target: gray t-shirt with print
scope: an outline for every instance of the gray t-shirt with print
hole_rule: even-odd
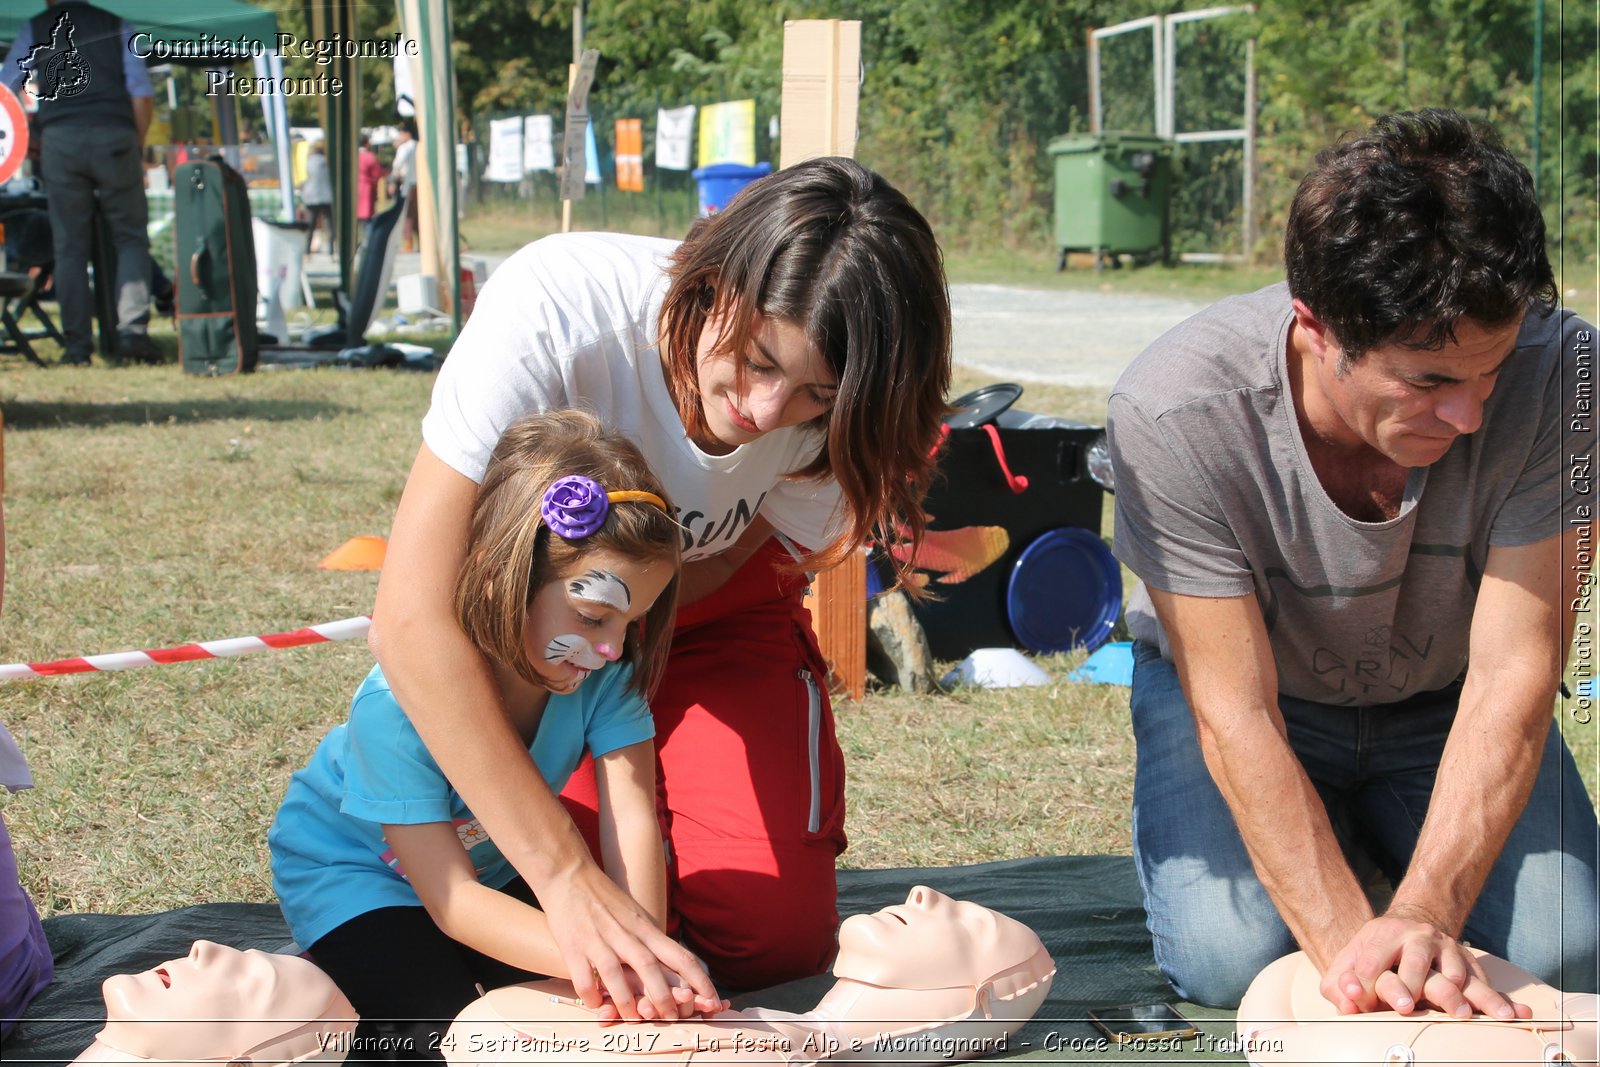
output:
[[[1270,637],[1282,694],[1330,704],[1384,704],[1448,685],[1466,669],[1470,618],[1490,547],[1530,544],[1594,518],[1588,465],[1595,443],[1593,408],[1594,328],[1564,309],[1550,315],[1530,312],[1484,409],[1480,429],[1457,439],[1443,459],[1411,472],[1396,518],[1367,523],[1346,516],[1324,492],[1305,451],[1286,372],[1286,343],[1293,312],[1287,286],[1283,284],[1224,300],[1174,328],[1145,350],[1122,375],[1109,400],[1108,427],[1116,478],[1115,553],[1143,582],[1173,594],[1220,598],[1255,594]],[[1170,652],[1143,583],[1130,599],[1126,620],[1133,635]]]

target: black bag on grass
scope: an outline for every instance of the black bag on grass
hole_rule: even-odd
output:
[[[246,184],[240,174],[218,158],[179,165],[174,180],[176,252],[175,261],[176,309],[181,367],[188,374],[212,376],[255,371],[258,354],[256,318],[257,280],[251,214]]]
[[[1099,537],[1105,491],[1089,474],[1089,449],[1103,434],[1103,428],[1037,416],[1010,418],[998,411],[957,412],[950,417],[938,460],[938,472],[923,505],[930,515],[930,539],[917,560],[931,579],[928,587],[939,599],[913,602],[913,609],[936,659],[959,660],[978,647],[1030,647],[1013,629],[1008,601],[1013,573],[1024,552],[1041,537],[1063,527],[1081,528]],[[972,396],[1004,388],[1010,400],[1021,392],[1020,386],[993,386]]]

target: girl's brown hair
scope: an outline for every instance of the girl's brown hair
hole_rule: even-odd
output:
[[[664,668],[677,596],[682,534],[671,512],[646,501],[613,503],[600,531],[582,540],[568,541],[552,533],[540,518],[540,504],[548,487],[563,475],[586,475],[607,490],[643,490],[667,500],[666,493],[635,445],[624,437],[605,431],[594,415],[569,409],[524,417],[509,425],[493,452],[473,508],[468,555],[455,586],[455,608],[458,621],[470,639],[489,658],[537,686],[541,681],[523,647],[528,605],[540,589],[596,550],[608,550],[640,562],[667,561],[675,572],[656,602],[627,636],[623,656],[633,668],[632,688],[648,697]]]
[[[699,397],[696,362],[698,342],[707,321],[718,316],[725,325],[714,354],[733,357],[748,350],[754,313],[798,324],[837,377],[838,391],[830,411],[817,420],[825,441],[814,461],[793,476],[836,479],[849,510],[848,526],[840,541],[817,549],[804,565],[826,569],[874,536],[920,542],[928,521],[920,504],[935,470],[934,454],[950,379],[951,313],[940,251],[927,221],[887,180],[845,157],[824,157],[791,166],[747,186],[726,210],[698,223],[671,257],[669,289],[661,311],[661,344],[679,413],[693,438],[709,435]],[[894,564],[907,593],[919,595],[909,578],[911,552]]]

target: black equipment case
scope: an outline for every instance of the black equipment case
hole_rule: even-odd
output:
[[[1033,428],[1012,428],[991,424],[950,428],[939,455],[938,474],[923,504],[930,515],[930,530],[954,530],[978,526],[1004,529],[1005,548],[999,557],[973,574],[952,581],[935,574],[929,588],[939,599],[913,602],[913,612],[923,629],[934,657],[944,660],[960,660],[976,648],[1018,646],[1006,607],[1008,583],[1019,557],[1037,537],[1062,526],[1080,527],[1099,535],[1105,491],[1088,473],[1088,450],[1103,434],[1101,427],[1080,425]]]
[[[179,165],[174,178],[176,251],[175,262],[176,306],[181,364],[186,373],[211,376],[255,371],[258,354],[256,318],[257,286],[255,249],[247,187],[241,175],[219,158]]]

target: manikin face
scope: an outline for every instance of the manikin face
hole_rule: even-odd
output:
[[[675,573],[669,561],[641,562],[608,550],[585,552],[574,564],[540,589],[529,605],[524,630],[525,652],[546,688],[554,694],[571,693],[594,671],[621,657],[629,628],[647,613]]]
[[[1403,468],[1428,466],[1440,460],[1459,436],[1472,433],[1481,425],[1484,405],[1495,386],[1500,369],[1510,357],[1521,322],[1490,328],[1465,320],[1457,328],[1457,340],[1436,351],[1414,350],[1388,343],[1371,350],[1341,372],[1338,366],[1341,351],[1330,335],[1317,355],[1308,380],[1306,413],[1314,429],[1337,446],[1364,443]]]
[[[303,958],[253,950],[243,951],[205,941],[195,941],[189,955],[137,974],[115,975],[102,983],[108,1021],[98,1040],[120,1051],[146,1059],[170,1061],[234,1056],[282,1035],[300,1025],[324,1017],[337,993],[333,981],[317,967]]]
[[[721,316],[708,319],[697,345],[697,379],[706,422],[716,442],[728,450],[747,444],[772,431],[809,422],[825,414],[832,404],[838,384],[821,353],[810,343],[801,327],[789,321],[757,315],[752,318],[750,342],[746,351],[732,354],[713,354],[724,324]]]
[[[1031,958],[1039,949],[1038,938],[1023,924],[971,902],[956,901],[928,887],[913,887],[905,903],[844,920],[839,933],[839,950],[834,969],[835,975],[883,987],[910,989],[934,989],[976,985]]]

